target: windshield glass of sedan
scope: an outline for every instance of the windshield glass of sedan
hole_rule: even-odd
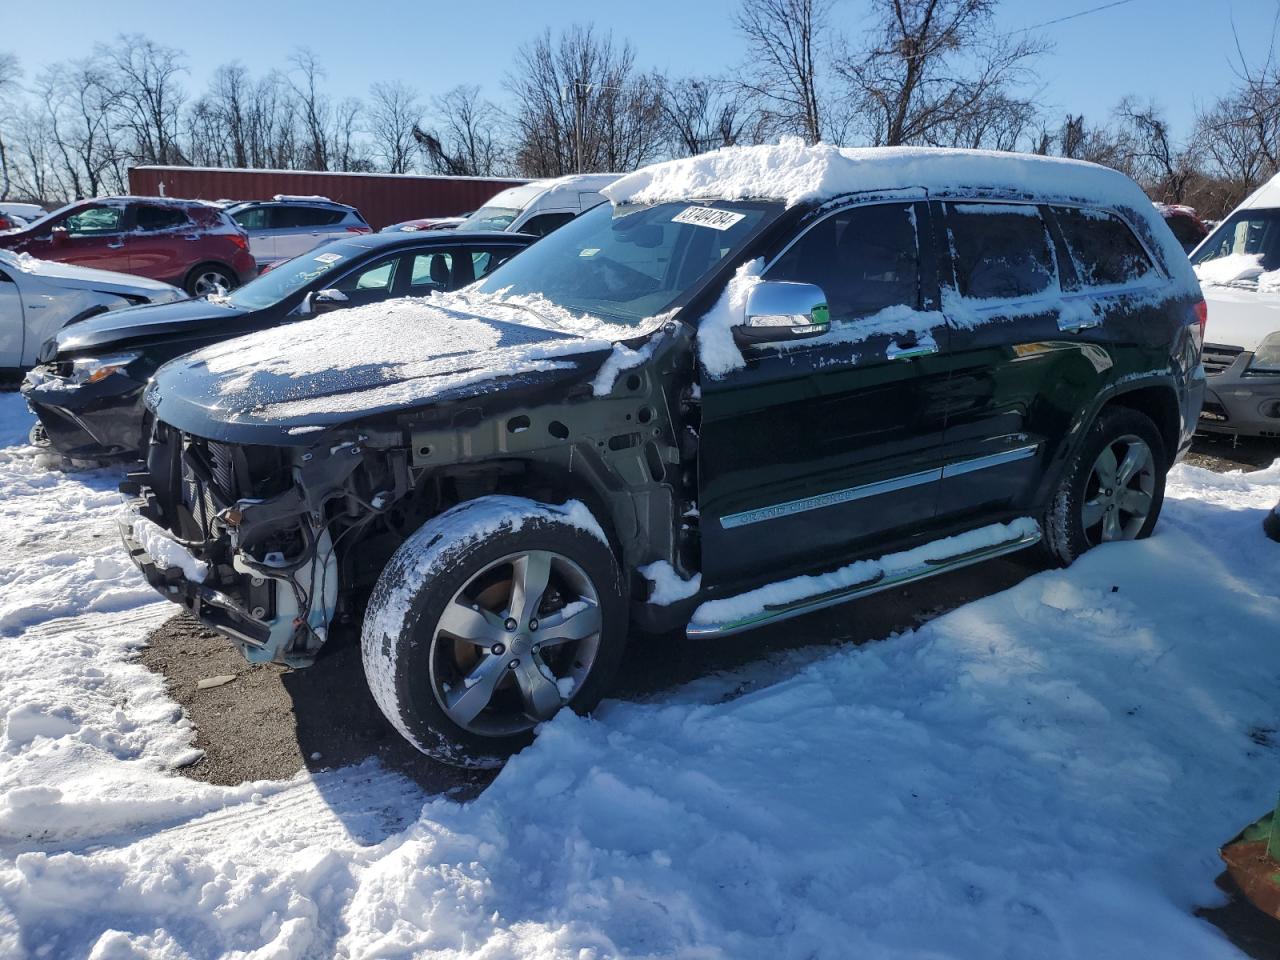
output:
[[[1223,257],[1241,254],[1259,256],[1261,269],[1268,272],[1280,269],[1280,209],[1251,209],[1238,211],[1217,228],[1192,259],[1193,265]]]
[[[538,295],[574,313],[588,313],[612,323],[635,325],[672,307],[719,263],[740,248],[783,208],[781,204],[754,202],[695,204],[681,201],[647,206],[619,206],[604,203],[533,245],[472,288],[484,293],[514,296]]]
[[[323,245],[284,263],[227,294],[220,302],[248,310],[256,310],[275,305],[320,278],[349,266],[354,259],[367,253],[367,248],[348,244],[340,241]]]

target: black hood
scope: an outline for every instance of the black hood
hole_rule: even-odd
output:
[[[308,446],[322,429],[378,415],[538,384],[576,380],[594,375],[612,349],[612,339],[517,321],[530,314],[499,303],[483,304],[484,315],[437,300],[402,299],[298,321],[212,346],[169,362],[159,369],[147,393],[147,404],[159,419],[185,432],[226,442]]]
[[[133,342],[172,337],[179,340],[184,334],[198,335],[206,331],[212,332],[216,325],[235,325],[250,315],[248,311],[213,303],[205,299],[192,299],[163,304],[146,305],[105,312],[63,328],[56,336],[58,353],[80,353],[90,350],[113,349]]]

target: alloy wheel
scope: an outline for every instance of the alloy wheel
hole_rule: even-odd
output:
[[[194,289],[196,297],[202,297],[214,294],[224,294],[230,290],[232,285],[228,277],[220,271],[208,270],[198,274],[194,284]]]
[[[1136,435],[1127,434],[1114,440],[1104,447],[1094,462],[1086,486],[1081,512],[1082,525],[1089,544],[1095,545],[1101,542],[1136,539],[1143,528],[1152,509],[1156,480],[1156,465],[1150,446]]]
[[[529,551],[507,556],[485,567],[454,594],[433,628],[429,661],[433,694],[450,719],[464,729],[477,734],[498,736],[521,732],[554,715],[586,680],[599,650],[602,621],[599,594],[587,574],[569,558],[551,551]]]

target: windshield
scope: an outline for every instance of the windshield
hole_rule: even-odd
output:
[[[328,273],[349,266],[354,259],[368,253],[368,248],[345,241],[335,241],[317,247],[306,253],[280,264],[270,271],[234,290],[218,301],[241,309],[256,310],[276,305]]]
[[[512,223],[522,210],[517,208],[497,207],[482,207],[460,223],[456,229],[460,231],[505,231]]]
[[[748,201],[693,204],[683,201],[644,206],[602,204],[537,242],[472,288],[484,294],[538,295],[574,313],[585,313],[616,323],[634,326],[671,308],[725,258],[733,254],[783,209],[781,204]]]
[[[1192,263],[1196,265],[1228,256],[1244,255],[1260,258],[1258,264],[1264,273],[1280,269],[1280,209],[1251,209],[1238,211],[1217,227],[1192,258]]]

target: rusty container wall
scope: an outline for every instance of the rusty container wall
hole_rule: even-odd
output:
[[[164,166],[137,166],[129,169],[130,192],[135,195],[210,200],[268,200],[278,194],[323,196],[356,207],[375,231],[393,223],[416,218],[458,215],[480,207],[497,192],[527,181],[515,179],[431,176]]]

